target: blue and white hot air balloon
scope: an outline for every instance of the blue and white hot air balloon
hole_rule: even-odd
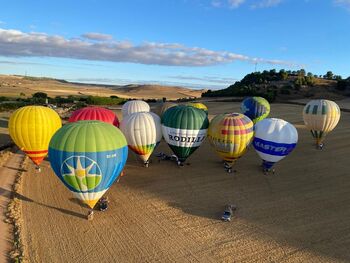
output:
[[[253,140],[253,145],[256,151],[260,157],[263,161],[262,165],[265,173],[269,172],[272,168],[275,163],[281,160],[285,157],[291,152],[292,152],[296,145],[298,140],[298,133],[295,127],[291,124],[281,119],[273,118],[267,118],[260,121],[255,125],[255,136]]]

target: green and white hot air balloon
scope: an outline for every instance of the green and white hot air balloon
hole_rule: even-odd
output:
[[[164,138],[174,153],[178,158],[178,164],[180,165],[197,149],[205,139],[207,134],[207,130],[209,125],[209,121],[205,112],[202,110],[189,106],[178,105],[180,106],[170,107],[162,116],[162,131]]]

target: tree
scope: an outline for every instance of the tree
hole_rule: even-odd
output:
[[[306,73],[305,69],[299,69],[301,70],[297,71],[298,75],[302,77],[305,77]]]
[[[325,76],[326,79],[332,80],[334,75],[332,72],[333,71],[328,71]]]
[[[286,80],[288,77],[288,73],[283,69],[282,68],[279,72],[280,77],[282,80]]]
[[[32,97],[35,98],[41,98],[45,99],[49,97],[48,96],[46,93],[42,92],[37,92],[33,94]]]
[[[21,98],[22,96],[25,97],[25,93],[21,92],[20,94]]]

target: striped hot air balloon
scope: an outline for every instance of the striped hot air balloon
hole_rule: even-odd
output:
[[[70,118],[69,117],[69,122],[74,122],[82,120],[97,120],[108,123],[112,124],[117,127],[119,127],[119,121],[117,117],[113,111],[100,107],[84,107],[73,112]]]
[[[269,102],[265,99],[261,97],[246,97],[241,104],[241,112],[245,115],[249,117],[253,122],[255,124],[259,121],[265,118],[269,115],[270,111],[270,106]]]
[[[214,117],[211,121],[208,131],[208,138],[211,145],[215,150],[220,157],[224,160],[227,171],[230,172],[232,171],[232,166],[238,158],[239,158],[246,152],[247,148],[251,142],[254,133],[253,128],[254,124],[248,117],[242,114],[238,113],[228,113],[226,114],[221,114]]]
[[[26,153],[29,158],[37,165],[37,169],[40,171],[39,165],[48,153],[48,147],[51,138],[54,134],[61,126],[61,120],[58,114],[54,110],[47,107],[39,106],[25,106],[15,111],[11,116],[9,120],[9,132],[11,137],[17,146]]]
[[[124,118],[130,114],[138,112],[148,112],[150,111],[150,107],[149,104],[144,101],[140,100],[133,100],[126,102],[122,107],[122,112],[123,118]]]
[[[55,173],[68,189],[91,208],[93,208],[97,202],[119,176],[127,160],[128,151],[126,139],[120,130],[114,126],[110,124],[98,121],[78,121],[66,125],[57,131],[50,141],[49,152],[51,166]]]
[[[253,141],[253,145],[256,151],[260,157],[263,161],[263,165],[264,173],[268,173],[272,168],[275,163],[281,160],[291,153],[295,147],[298,140],[298,133],[295,127],[291,124],[281,119],[273,118],[267,118],[255,124],[255,135]]]
[[[198,149],[202,142],[205,140],[209,123],[208,119],[204,111],[198,109],[193,107],[180,105],[180,106],[171,107],[163,114],[162,119],[162,130],[165,141],[167,142],[169,146],[178,158],[179,162],[177,163],[180,165],[197,149]]]
[[[127,140],[129,149],[130,149],[138,155],[144,163],[145,166],[148,167],[150,157],[153,151],[162,138],[161,124],[159,116],[152,112],[139,112],[128,115],[125,119],[122,120],[120,128],[124,134]]]
[[[198,102],[190,102],[192,103],[188,103],[188,105],[202,110],[208,115],[208,110],[207,106],[202,103]]]
[[[303,119],[306,126],[311,132],[312,135],[315,139],[317,148],[322,149],[323,145],[323,141],[326,135],[334,129],[338,123],[340,119],[341,112],[339,106],[335,102],[328,100],[320,99],[322,100],[312,100],[304,107],[303,114]]]

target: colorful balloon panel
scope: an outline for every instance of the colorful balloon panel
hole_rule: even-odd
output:
[[[150,111],[150,107],[149,104],[144,101],[140,100],[133,100],[126,102],[122,107],[122,112],[123,118],[133,113],[140,112],[148,112]]]
[[[208,138],[211,145],[222,159],[228,163],[232,163],[239,158],[246,152],[247,148],[251,142],[254,133],[253,128],[254,124],[248,117],[242,114],[238,113],[230,113],[228,114],[221,114],[214,117],[211,122],[209,126],[208,133]]]
[[[202,103],[196,102],[190,102],[192,103],[188,103],[188,105],[202,110],[205,111],[206,114],[208,114],[208,110],[207,106]]]
[[[125,138],[121,131],[113,125],[98,121],[77,121],[79,122],[70,123],[64,126],[55,133],[51,140],[49,148],[49,154],[51,166],[55,173],[68,189],[84,202],[93,208],[97,202],[119,176],[126,162],[128,153],[127,143]]]
[[[253,141],[253,145],[256,151],[260,157],[263,161],[263,167],[266,169],[271,169],[273,165],[277,162],[281,160],[291,153],[296,146],[298,139],[298,133],[295,127],[291,124],[281,119],[273,118],[267,118],[255,124],[255,135]]]
[[[162,132],[165,140],[169,146],[178,158],[180,162],[184,162],[201,144],[205,140],[207,133],[207,129],[209,125],[209,121],[204,111],[190,106],[185,106],[181,105],[179,106],[171,107],[163,114],[162,119]]]
[[[119,121],[117,117],[113,111],[100,107],[84,107],[73,112],[70,118],[69,117],[69,122],[74,122],[82,120],[98,120],[104,122],[109,123],[117,127],[119,127]]]
[[[147,162],[150,156],[157,145],[160,141],[162,137],[161,124],[160,117],[154,113],[150,112],[139,112],[128,115],[122,122],[120,126],[121,130],[124,134],[127,140],[129,148],[139,156],[145,162]]]
[[[265,99],[261,97],[249,97],[245,99],[244,99],[242,103],[241,104],[241,112],[252,120],[254,124],[268,116],[270,112],[270,106],[269,102]]]
[[[48,153],[48,147],[51,138],[54,134],[61,126],[61,120],[58,114],[54,110],[47,107],[39,106],[26,106],[16,110],[11,116],[9,120],[9,132],[12,139],[19,148],[24,151],[31,160],[37,165],[39,165]]]
[[[329,100],[325,100],[312,100],[304,107],[303,114],[303,119],[306,126],[311,132],[313,137],[315,138],[317,144],[321,144],[325,136],[335,128],[338,123],[340,119],[341,114],[339,106],[334,102]]]

